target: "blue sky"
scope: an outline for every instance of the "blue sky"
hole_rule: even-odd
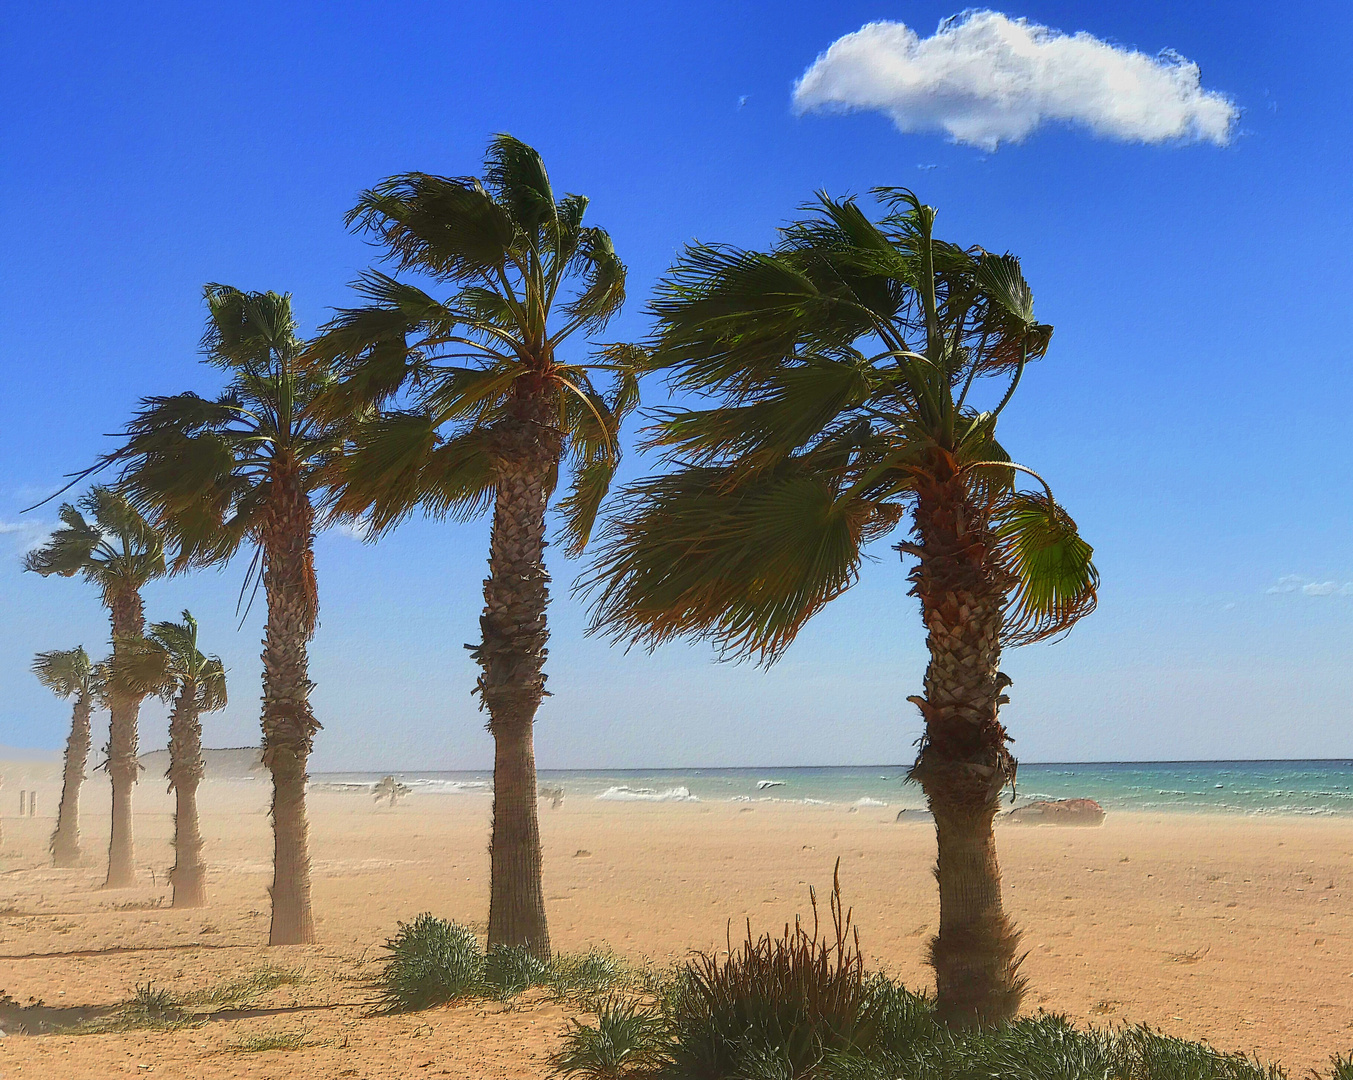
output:
[[[1100,609],[1065,640],[1008,654],[1013,700],[1004,713],[1024,760],[1353,756],[1353,709],[1347,689],[1353,616],[1348,424],[1351,196],[1353,90],[1346,50],[1353,14],[1346,4],[1146,3],[1127,5],[1028,3],[1004,13],[1155,56],[1168,48],[1201,66],[1201,86],[1240,108],[1228,143],[1150,144],[1055,121],[993,151],[928,130],[904,134],[880,111],[796,114],[793,85],[828,46],[874,20],[903,21],[925,39],[957,7],[930,3],[688,4],[237,4],[228,9],[80,4],[15,8],[0,36],[0,570],[0,744],[58,747],[69,714],[26,673],[34,650],[106,642],[108,625],[89,586],[20,573],[19,557],[55,513],[19,511],[102,450],[142,394],[213,389],[214,373],[197,362],[204,281],[291,292],[307,329],[323,320],[373,253],[341,224],[358,191],[394,171],[474,172],[490,134],[507,130],[541,149],[558,189],[586,193],[630,268],[630,304],[609,337],[644,333],[643,300],[680,245],[694,237],[756,246],[819,187],[837,194],[907,184],[939,209],[943,236],[1019,254],[1055,342],[1002,420],[1004,443],[1047,477],[1095,547],[1104,582]],[[908,761],[920,722],[908,703],[924,668],[923,634],[897,557],[882,544],[858,587],[815,620],[774,670],[716,664],[700,644],[627,654],[582,636],[584,613],[567,593],[578,566],[556,557],[549,689],[536,737],[542,767],[860,763]],[[463,643],[475,636],[488,528],[413,521],[375,548],[329,533],[317,543],[323,622],[313,647],[318,768],[481,767],[492,759]],[[233,612],[242,566],[148,588],[152,618],[191,607],[232,672],[232,706],[207,721],[210,746],[256,739],[260,612],[237,630]],[[163,710],[146,708],[143,742],[164,745]]]

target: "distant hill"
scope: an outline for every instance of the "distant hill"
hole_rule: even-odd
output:
[[[203,749],[206,780],[236,779],[248,779],[263,771],[261,747]],[[164,749],[142,755],[139,760],[148,775],[158,776],[164,774],[169,765],[168,750]]]

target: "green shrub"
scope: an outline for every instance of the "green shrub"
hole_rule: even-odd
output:
[[[612,953],[594,949],[580,956],[560,955],[552,961],[549,985],[558,997],[573,995],[586,999],[639,985],[626,964]]]
[[[832,936],[820,933],[816,899],[810,890],[814,919],[811,933],[798,921],[777,939],[766,935],[754,940],[749,923],[746,941],[721,964],[715,956],[702,956],[689,965],[685,985],[673,995],[666,1014],[673,1042],[671,1053],[676,1073],[691,1080],[724,1080],[729,1077],[763,1080],[788,1080],[809,1075],[830,1054],[867,1054],[875,1047],[885,1003],[865,973],[857,936],[852,934],[849,914],[842,909],[838,879],[831,894]]]
[[[1206,1045],[1169,1036],[1146,1027],[1124,1029],[1118,1035],[1116,1048],[1121,1060],[1123,1075],[1133,1080],[1281,1080],[1286,1075],[1280,1067],[1263,1065],[1241,1054],[1222,1053]]]
[[[487,986],[500,997],[504,999],[512,997],[533,986],[549,985],[552,978],[552,965],[534,956],[523,946],[496,946],[489,951],[485,964],[484,976]]]
[[[423,913],[411,923],[399,923],[396,934],[383,945],[389,954],[383,971],[377,981],[381,1007],[387,1012],[414,1011],[485,993],[487,989],[485,958],[474,933],[469,928]]]
[[[556,1074],[583,1080],[612,1080],[653,1074],[664,1064],[667,1041],[663,1019],[656,1010],[639,1005],[636,1001],[613,998],[598,1006],[596,1027],[572,1021],[563,1046],[550,1060]]]
[[[1331,1060],[1331,1066],[1329,1074],[1330,1080],[1353,1080],[1353,1053],[1348,1056],[1334,1056]]]

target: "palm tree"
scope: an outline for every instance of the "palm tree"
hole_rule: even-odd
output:
[[[55,650],[36,654],[31,670],[42,685],[62,699],[74,699],[71,727],[65,750],[62,791],[56,826],[49,845],[54,868],[72,868],[78,866],[81,857],[79,831],[79,796],[91,743],[91,713],[104,691],[102,665],[93,665],[83,647],[64,651]]]
[[[998,713],[1010,681],[1000,670],[1001,649],[1060,634],[1094,607],[1097,580],[1090,549],[1045,485],[1036,494],[1017,490],[1017,466],[995,440],[995,426],[1027,363],[1045,354],[1052,329],[1034,320],[1032,296],[1015,258],[937,241],[931,236],[935,212],[904,190],[878,189],[885,212],[875,222],[852,200],[821,199],[768,253],[698,245],[688,248],[664,282],[654,305],[659,327],[651,366],[668,371],[677,389],[713,396],[716,408],[668,412],[651,435],[676,467],[627,489],[585,589],[595,598],[593,630],[650,646],[680,635],[708,635],[730,656],[776,660],[809,617],[855,582],[865,546],[909,521],[912,536],[896,547],[916,561],[909,578],[926,627],[929,657],[922,696],[911,696],[926,727],[910,777],[922,785],[936,821],[941,918],[931,949],[940,1015],[954,1025],[995,1023],[1015,1015],[1023,989],[1015,952],[1018,936],[1003,911],[992,823],[1002,793],[1017,769]]]
[[[489,944],[525,947],[541,958],[550,954],[542,888],[533,722],[545,688],[548,576],[544,561],[546,511],[564,466],[572,470],[571,490],[558,504],[570,555],[583,549],[619,458],[616,438],[620,421],[638,402],[632,347],[600,347],[590,359],[564,360],[565,343],[599,333],[624,302],[625,269],[604,230],[582,224],[588,199],[574,194],[556,198],[539,153],[511,136],[499,135],[489,145],[482,180],[411,173],[391,177],[363,195],[347,221],[380,241],[398,271],[413,271],[451,293],[439,300],[410,282],[371,269],[355,285],[367,304],[337,314],[309,350],[313,362],[332,368],[340,380],[324,405],[333,415],[364,416],[334,474],[336,515],[361,519],[376,536],[420,506],[433,517],[473,518],[494,507],[480,642],[471,649],[482,670],[476,688],[495,740]],[[611,382],[603,393],[593,381],[600,376]]]
[[[149,581],[166,574],[163,539],[122,494],[98,485],[79,500],[79,508],[64,503],[58,512],[62,523],[45,545],[25,557],[25,569],[44,575],[79,576],[100,587],[103,602],[110,612],[115,656],[119,650],[118,642],[140,638],[144,628],[143,602],[139,591]],[[112,815],[106,888],[125,888],[135,884],[132,820],[132,793],[139,773],[137,725],[141,696],[123,692],[110,695],[110,737],[107,749],[107,767],[112,787]]]
[[[126,431],[126,444],[103,460],[120,466],[121,489],[173,540],[175,570],[225,563],[246,543],[256,548],[243,590],[262,584],[267,606],[263,659],[262,757],[273,778],[272,816],[275,845],[270,945],[314,942],[305,799],[308,757],[319,725],[310,708],[307,647],[318,621],[318,596],[313,557],[315,510],[311,500],[321,481],[323,466],[341,440],[334,425],[317,420],[310,406],[323,381],[298,363],[301,351],[289,295],[244,291],[213,283],[204,290],[210,313],[203,344],[206,359],[230,374],[226,390],[213,401],[192,393],[148,398]]]
[[[171,875],[173,908],[206,906],[206,867],[202,855],[203,844],[195,795],[204,774],[200,713],[217,711],[227,704],[225,671],[220,657],[203,655],[198,648],[198,624],[186,609],[179,624],[167,621],[153,624],[145,638],[129,643],[112,666],[110,684],[130,692],[156,696],[173,703],[169,725],[169,765],[166,776],[176,797],[174,845],[176,859]]]

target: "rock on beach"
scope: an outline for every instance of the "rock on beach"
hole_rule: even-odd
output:
[[[1101,826],[1105,818],[1105,811],[1095,800],[1087,798],[1041,800],[1032,802],[1011,811],[1004,816],[1009,822],[1079,826]]]

